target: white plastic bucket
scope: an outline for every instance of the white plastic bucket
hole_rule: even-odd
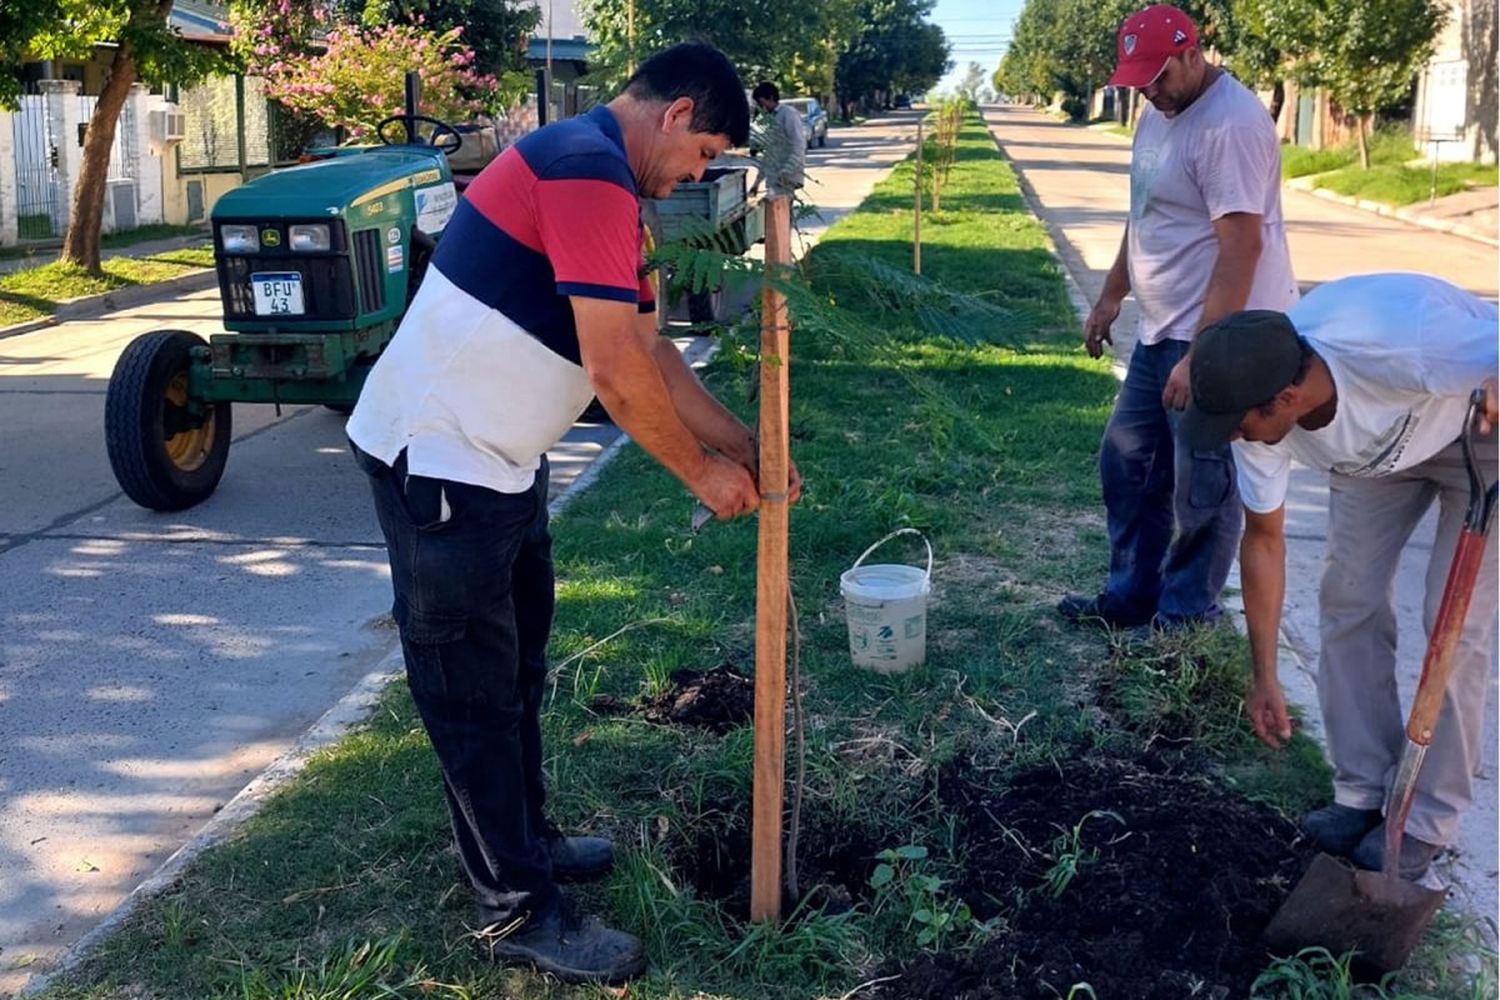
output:
[[[931,544],[922,533],[913,528],[901,528],[871,545],[840,578],[841,592],[845,602],[851,657],[855,665],[884,673],[900,673],[925,662],[926,611],[933,561]],[[928,559],[926,569],[900,564],[864,564],[864,560],[887,541],[904,534],[914,534],[923,539]]]

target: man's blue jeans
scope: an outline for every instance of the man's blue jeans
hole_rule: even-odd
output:
[[[1187,354],[1187,342],[1168,340],[1157,344],[1136,346],[1101,445],[1100,470],[1111,550],[1109,576],[1100,607],[1110,618],[1147,620],[1153,617],[1161,624],[1216,620],[1221,613],[1218,600],[1234,556],[1243,521],[1229,446],[1211,452],[1188,449],[1180,440],[1181,413],[1165,409],[1161,396],[1172,368]]]

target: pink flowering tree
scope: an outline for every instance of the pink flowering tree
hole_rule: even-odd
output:
[[[323,12],[315,8],[303,14],[288,2],[269,8],[273,16],[253,29],[245,60],[250,71],[267,79],[267,94],[293,110],[313,117],[332,128],[342,128],[355,142],[373,140],[376,123],[403,111],[405,73],[415,70],[422,81],[422,115],[454,122],[467,121],[487,107],[499,83],[494,77],[474,70],[475,53],[462,42],[462,26],[438,33],[424,24],[347,25],[325,26]]]

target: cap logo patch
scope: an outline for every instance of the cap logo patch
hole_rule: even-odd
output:
[[[1126,34],[1122,41],[1124,51],[1127,56],[1132,55],[1136,47],[1138,37],[1134,34]]]
[[[1187,35],[1181,30],[1179,29],[1174,32],[1173,40],[1173,44],[1178,45],[1183,44],[1187,39]]]

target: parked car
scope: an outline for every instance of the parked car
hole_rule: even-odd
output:
[[[788,99],[782,102],[792,107],[802,115],[807,144],[808,148],[826,146],[828,127],[828,114],[817,98],[808,97]]]
[[[910,109],[912,106],[912,100],[909,94],[897,94],[893,103],[895,109]]]

